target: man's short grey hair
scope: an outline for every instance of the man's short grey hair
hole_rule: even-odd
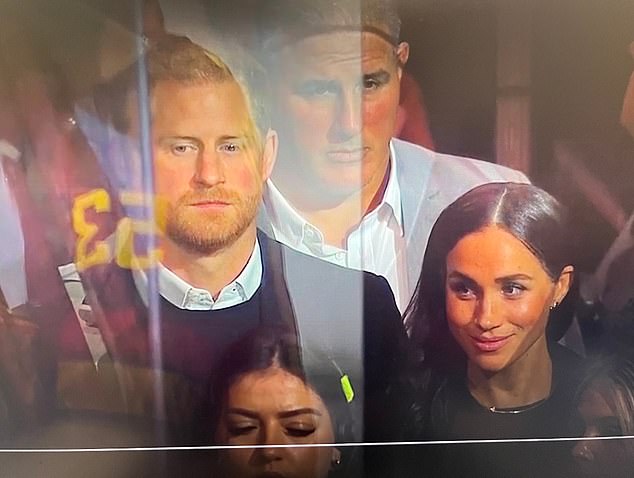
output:
[[[396,46],[399,42],[401,23],[395,0],[266,0],[261,3],[261,8],[258,15],[259,19],[259,34],[262,47],[266,50],[274,50],[298,40],[316,34],[348,30],[369,31],[377,34]]]

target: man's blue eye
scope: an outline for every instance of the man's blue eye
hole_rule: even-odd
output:
[[[312,97],[319,97],[326,96],[330,94],[336,93],[336,86],[329,82],[310,82],[299,86],[296,91],[301,96],[309,98]]]
[[[219,149],[224,152],[229,153],[236,153],[240,151],[241,149],[239,145],[235,143],[225,143],[221,145]]]
[[[383,85],[378,81],[372,78],[365,78],[363,81],[363,85],[365,90],[375,90],[379,88],[379,87]]]
[[[188,144],[175,144],[177,145],[172,145],[171,149],[173,153],[177,155],[181,155],[189,153],[196,152],[197,148],[195,146]]]

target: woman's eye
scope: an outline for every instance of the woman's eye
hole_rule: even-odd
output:
[[[294,437],[306,437],[314,433],[317,429],[313,426],[306,427],[304,426],[287,426],[286,431],[287,435]]]
[[[183,155],[191,153],[197,152],[197,147],[193,145],[189,144],[176,144],[171,146],[171,150],[173,154],[178,155]]]
[[[527,289],[523,285],[515,283],[507,283],[509,284],[504,284],[502,287],[502,291],[506,296],[515,297],[520,295]]]
[[[463,299],[470,299],[475,297],[475,293],[469,286],[462,282],[456,282],[449,285],[450,289],[458,298]]]
[[[249,434],[253,432],[258,428],[256,424],[249,422],[239,422],[235,423],[227,423],[227,430],[231,436],[238,436],[245,435]]]

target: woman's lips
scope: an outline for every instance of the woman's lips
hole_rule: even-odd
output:
[[[502,348],[511,339],[512,335],[506,336],[492,336],[494,337],[473,336],[471,337],[474,344],[476,348],[482,352],[494,352]]]

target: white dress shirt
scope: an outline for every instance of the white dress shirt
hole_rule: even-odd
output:
[[[390,172],[384,195],[379,205],[369,213],[363,217],[359,224],[348,235],[344,249],[325,243],[323,234],[318,228],[307,221],[292,207],[273,183],[269,179],[264,197],[265,203],[275,238],[281,242],[299,251],[345,267],[368,271],[385,277],[390,285],[400,311],[405,309],[410,298],[408,279],[406,272],[406,260],[401,201],[401,193],[397,177],[397,166],[395,161],[390,161]],[[391,158],[395,156],[390,143]]]
[[[27,302],[27,288],[25,268],[25,248],[18,207],[3,168],[3,160],[19,161],[20,153],[10,142],[0,138],[0,209],[1,213],[0,218],[0,287],[10,309],[20,306]]]
[[[158,283],[160,295],[176,307],[186,310],[219,310],[238,305],[251,299],[261,284],[263,269],[259,243],[256,239],[253,251],[246,265],[237,278],[222,289],[217,299],[213,299],[212,294],[207,290],[194,287],[162,264],[158,265]],[[141,270],[134,270],[133,275],[136,287],[144,303],[148,306],[148,282],[147,275]]]

